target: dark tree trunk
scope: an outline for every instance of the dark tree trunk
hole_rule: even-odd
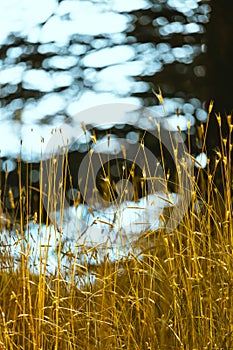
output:
[[[220,146],[219,128],[215,114],[220,112],[222,119],[222,132],[224,137],[226,137],[228,133],[227,119],[226,118],[227,114],[231,114],[233,110],[233,16],[233,0],[224,0],[218,1],[214,0],[211,2],[212,10],[210,22],[207,27],[207,64],[208,96],[209,100],[214,100],[214,108],[211,115],[207,143],[207,147],[211,148]]]

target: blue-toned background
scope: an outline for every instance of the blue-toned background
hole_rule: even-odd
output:
[[[188,120],[192,126],[191,133],[195,133],[195,121],[205,122],[207,117],[205,109],[205,85],[206,68],[204,60],[206,49],[205,26],[209,22],[211,9],[208,1],[191,0],[187,1],[176,0],[160,1],[139,0],[131,1],[116,0],[100,1],[52,0],[34,1],[24,0],[20,1],[11,0],[1,3],[0,20],[0,50],[1,54],[0,67],[0,156],[18,156],[20,141],[23,140],[21,150],[23,159],[32,160],[39,157],[51,135],[51,129],[71,118],[80,111],[98,104],[114,102],[125,102],[152,107],[161,117],[168,116],[171,129],[176,129],[177,125],[185,132]],[[157,91],[161,87],[165,104],[165,113],[152,91]],[[87,118],[86,123],[97,122]]]

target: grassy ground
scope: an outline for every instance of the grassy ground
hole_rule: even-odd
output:
[[[223,139],[222,149],[216,151],[216,158],[211,169],[207,164],[205,177],[202,170],[195,177],[191,205],[182,222],[173,232],[166,233],[165,229],[149,232],[142,236],[138,242],[143,248],[143,253],[140,257],[131,255],[112,263],[107,254],[103,262],[98,265],[91,265],[85,262],[81,264],[71,257],[70,264],[67,268],[69,278],[65,278],[60,269],[61,246],[57,253],[57,271],[52,275],[47,272],[46,255],[42,257],[37,271],[32,272],[29,265],[30,251],[25,243],[22,223],[17,230],[22,242],[21,256],[16,269],[10,266],[12,257],[7,254],[7,247],[2,247],[0,259],[0,349],[67,350],[80,349],[126,349],[130,350],[161,349],[233,349],[233,228],[231,198],[232,187],[231,178],[231,158]],[[215,172],[223,174],[223,194],[219,193],[213,183]],[[91,270],[97,276],[94,283],[88,277]],[[81,289],[78,281],[86,276],[85,283]],[[203,177],[209,178],[204,183]]]

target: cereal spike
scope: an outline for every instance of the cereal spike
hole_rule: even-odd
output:
[[[161,104],[164,105],[164,102],[162,94],[160,87],[159,86],[159,91],[157,94],[153,88],[152,91],[158,99]]]
[[[214,102],[212,99],[209,104],[208,111],[208,115],[210,115],[212,111],[214,103]]]

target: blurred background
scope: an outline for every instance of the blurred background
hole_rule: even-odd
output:
[[[206,122],[209,100],[215,99],[216,111],[231,111],[233,70],[232,65],[232,25],[231,16],[233,8],[232,0],[224,0],[220,2],[206,0],[136,0],[132,1],[116,0],[99,1],[59,0],[22,1],[11,0],[0,2],[0,157],[18,157],[20,147],[22,158],[29,161],[36,161],[51,136],[51,129],[63,123],[71,123],[73,116],[80,111],[98,104],[114,102],[122,102],[153,108],[160,116],[169,118],[171,127],[175,130],[178,124],[185,135],[188,120],[191,125],[191,134],[196,135],[198,124]],[[207,139],[211,148],[218,142],[214,118],[210,130],[211,136]],[[160,86],[164,98],[165,112],[152,91],[158,92]],[[88,124],[97,121],[88,119]],[[199,151],[194,144],[194,153]]]
[[[17,201],[24,195],[30,205],[25,208],[25,216],[33,218],[39,207],[39,193],[35,188],[39,189],[39,161],[51,137],[51,132],[61,125],[67,125],[68,132],[75,138],[75,133],[80,131],[81,112],[97,105],[120,102],[150,109],[160,118],[167,120],[167,128],[172,132],[176,132],[178,126],[185,141],[192,139],[189,150],[203,168],[207,165],[200,138],[200,130],[205,129],[210,101],[214,99],[214,107],[210,117],[207,138],[207,152],[215,151],[220,144],[219,133],[215,113],[221,112],[223,137],[227,134],[226,114],[232,110],[233,52],[232,44],[233,32],[232,18],[233,8],[232,0],[211,1],[207,0],[138,0],[130,1],[120,0],[92,1],[70,0],[12,0],[0,1],[0,141],[1,197],[4,209],[16,216],[22,213],[12,204],[12,197]],[[115,111],[109,111],[108,126],[113,129],[112,139],[115,143],[117,138],[126,136],[128,143],[137,142],[137,128],[143,128],[145,120],[139,116],[133,120],[133,132],[126,126],[129,121]],[[92,238],[94,214],[78,206],[64,215],[69,223],[73,217],[85,224],[84,231],[89,227]],[[70,156],[70,168],[77,178],[77,159],[81,160],[88,149],[85,144],[86,140],[80,139],[71,150],[79,153]],[[91,125],[106,123],[106,115],[96,114],[87,112],[84,122]],[[137,233],[135,227],[135,219],[123,208],[132,228],[132,232]],[[17,160],[18,155],[23,161],[20,166],[22,188],[20,193]],[[106,140],[106,130],[96,129],[96,135]],[[157,200],[156,213],[166,205],[166,197],[162,204]],[[7,220],[0,205],[0,223]],[[150,228],[155,229],[159,224],[153,216]],[[28,180],[31,186],[29,195],[23,194],[24,189],[28,187]],[[159,99],[155,95],[162,91],[164,106]],[[70,239],[71,229],[69,225],[66,232]],[[102,218],[101,213],[97,212],[95,218]],[[112,234],[117,236],[118,226],[116,231],[112,230]],[[77,226],[75,221],[74,230],[76,235]],[[122,124],[114,127],[116,121]],[[34,225],[34,230],[40,230]],[[79,209],[83,211],[77,215]]]

